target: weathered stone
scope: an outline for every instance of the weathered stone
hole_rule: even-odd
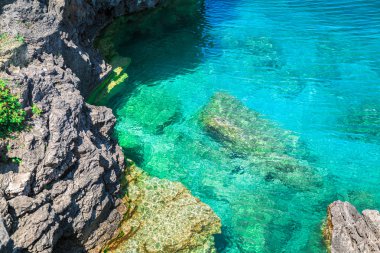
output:
[[[235,152],[244,155],[256,154],[257,155],[263,155],[274,152],[286,154],[297,151],[300,143],[297,136],[293,135],[290,131],[281,130],[272,123],[265,119],[258,113],[251,110],[245,106],[238,100],[234,97],[226,93],[219,92],[214,95],[202,111],[200,115],[200,122],[209,134]]]
[[[4,222],[2,218],[0,218],[0,252],[6,252],[11,250],[10,243],[10,238],[7,230],[4,224]]]
[[[329,205],[327,219],[323,232],[329,249],[333,253],[365,253],[380,252],[380,215],[378,211],[372,210],[364,210],[361,215],[349,202],[336,201]]]
[[[303,159],[307,152],[297,136],[290,131],[282,130],[273,123],[265,119],[258,113],[250,109],[244,105],[236,98],[228,94],[219,92],[214,95],[209,102],[200,113],[199,117],[199,121],[202,126],[209,135],[224,146],[233,156],[242,157],[256,173],[260,174],[268,181],[279,180],[288,186],[306,189],[319,184],[320,180],[309,165],[307,161]]]
[[[105,248],[107,252],[215,252],[213,234],[220,233],[221,229],[220,219],[214,214],[210,207],[204,204],[198,199],[192,196],[188,190],[181,184],[148,176],[140,169],[133,165],[129,167],[129,173],[125,185],[128,192],[124,199],[124,204],[127,208],[127,212],[116,237]]]
[[[11,35],[7,33],[0,33],[0,70],[4,69],[4,68],[9,66],[11,64],[16,65],[20,65],[25,61],[26,49],[26,45],[25,45],[22,37],[16,37]]]

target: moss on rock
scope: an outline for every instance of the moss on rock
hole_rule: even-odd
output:
[[[215,252],[213,235],[219,233],[221,228],[220,219],[213,213],[212,209],[193,196],[182,184],[149,176],[135,165],[133,165],[128,168],[129,173],[124,183],[124,190],[128,192],[123,199],[123,203],[127,208],[123,221],[115,238],[108,243],[104,248],[104,252]]]
[[[201,112],[199,118],[200,124],[209,135],[224,146],[235,156],[241,156],[249,165],[255,171],[260,174],[268,181],[281,180],[285,185],[304,189],[314,184],[319,183],[319,179],[308,164],[309,163],[301,158],[307,153],[298,137],[290,131],[283,130],[279,128],[273,123],[265,119],[258,113],[250,109],[244,105],[237,99],[229,94],[220,92],[215,94]]]

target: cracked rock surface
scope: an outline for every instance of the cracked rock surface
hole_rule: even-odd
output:
[[[347,202],[336,201],[328,206],[328,217],[327,222],[324,228],[324,233],[327,244],[332,253],[376,253],[380,252],[380,213],[376,210],[365,210],[360,214],[353,205]]]

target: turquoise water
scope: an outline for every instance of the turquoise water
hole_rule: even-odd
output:
[[[114,89],[98,103],[111,107],[117,118],[116,135],[127,156],[152,175],[182,182],[200,199],[211,206],[222,220],[224,233],[216,236],[216,245],[219,252],[325,252],[321,230],[328,204],[337,199],[349,201],[361,210],[365,208],[380,208],[380,42],[380,3],[374,0],[313,0],[294,1],[214,0],[197,1],[179,0],[162,8],[143,14],[118,19],[103,32],[97,43],[100,50],[115,67],[124,66],[129,76],[128,80]],[[246,135],[262,134],[264,143],[272,147],[287,142],[290,136],[299,138],[296,146],[290,151],[265,151],[263,156],[254,152],[244,156],[237,152],[242,141],[229,142],[208,131],[200,119],[202,114],[211,115],[205,107],[216,92],[229,93],[251,110],[258,113],[263,121],[253,121],[243,126],[239,120],[254,115],[241,110],[244,105],[226,104],[221,117],[232,117],[237,127],[243,127]],[[295,161],[295,171],[300,172],[301,163],[309,173],[294,177],[283,169],[287,166],[282,160],[274,171],[268,164],[268,159],[278,155]]]

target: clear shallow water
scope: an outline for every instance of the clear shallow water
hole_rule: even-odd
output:
[[[117,20],[105,30],[98,42],[99,49],[115,67],[127,65],[128,80],[115,88],[98,103],[112,108],[117,118],[116,135],[126,154],[152,175],[182,182],[197,196],[212,207],[222,220],[224,233],[215,238],[219,252],[326,252],[320,232],[327,205],[337,199],[350,201],[359,208],[380,208],[380,38],[380,4],[376,1],[282,1],[222,0],[201,2],[185,0],[147,14]],[[318,179],[317,186],[295,187],[284,181],[268,178],[257,171],[247,158],[235,156],[225,150],[221,141],[210,136],[199,123],[199,113],[215,93],[220,91],[227,92],[274,124],[273,128],[288,130],[300,137],[301,146],[296,157],[308,164]]]

